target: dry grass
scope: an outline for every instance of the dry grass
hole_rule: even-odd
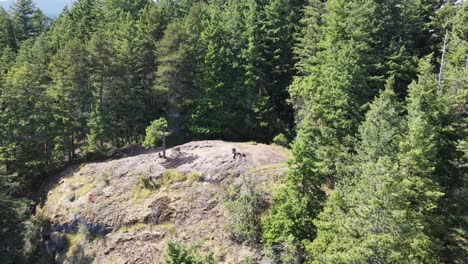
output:
[[[151,226],[149,224],[143,223],[135,223],[137,224],[126,226],[124,226],[120,228],[116,231],[114,232],[133,232],[138,231],[144,229],[149,229]]]
[[[153,193],[153,190],[151,189],[145,188],[144,186],[138,185],[132,189],[132,195],[133,199],[137,200],[146,199]]]
[[[202,173],[197,171],[195,171],[188,173],[186,176],[187,180],[191,182],[201,182],[203,179],[203,175]]]
[[[79,250],[79,246],[87,242],[87,236],[86,232],[80,232],[80,231],[75,234],[67,234],[66,236],[68,244],[68,248],[67,255],[69,257],[75,255]]]
[[[162,173],[160,178],[158,178],[156,182],[162,187],[165,188],[171,187],[169,186],[174,183],[181,182],[185,181],[187,178],[186,176],[177,170],[173,169],[169,170],[167,170]]]
[[[252,173],[263,171],[273,170],[277,169],[286,168],[288,167],[288,164],[286,163],[279,163],[275,164],[271,164],[255,168],[252,171]]]
[[[177,232],[176,228],[174,224],[170,222],[166,222],[164,223],[159,225],[159,228],[164,232],[171,238],[176,236]]]

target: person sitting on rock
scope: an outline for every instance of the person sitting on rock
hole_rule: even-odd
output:
[[[236,148],[234,148],[232,149],[233,159],[236,159],[236,156],[242,157],[246,157],[247,156],[243,153],[237,152]]]

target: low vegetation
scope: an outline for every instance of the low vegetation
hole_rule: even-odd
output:
[[[180,182],[183,182],[187,180],[187,176],[177,170],[173,169],[166,171],[162,173],[160,177],[156,179],[155,183],[163,188],[168,188],[172,184]]]
[[[189,245],[185,245],[181,243],[175,242],[168,242],[165,257],[165,264],[180,264],[184,263],[189,264],[213,264],[218,263],[214,259],[211,253],[200,253],[201,246],[198,244]]]
[[[225,202],[229,232],[234,240],[269,252],[273,261],[287,263],[465,263],[468,258],[467,196],[468,102],[468,0],[112,0],[76,0],[57,17],[49,19],[33,0],[12,0],[10,10],[0,10],[0,264],[34,262],[34,247],[47,248],[47,243],[30,243],[28,237],[35,232],[30,226],[34,205],[43,203],[38,194],[48,177],[77,162],[101,160],[128,145],[158,146],[167,132],[168,145],[195,140],[249,141],[238,145],[240,149],[259,143],[271,143],[290,148],[292,155],[288,173],[274,195],[271,207],[259,226],[263,194],[248,183],[232,187]],[[154,178],[142,177],[130,194],[138,203],[159,191],[168,193],[173,187],[195,185],[204,179],[198,172],[185,174],[175,170],[168,170]],[[93,188],[99,185],[101,192],[112,179],[105,173],[89,180],[80,176],[64,178],[64,187],[71,192],[49,196],[50,201],[94,200]],[[173,262],[200,262],[189,247],[171,243],[168,250]],[[72,255],[81,256],[83,237],[70,237]],[[278,165],[251,170],[260,174]]]
[[[227,223],[226,230],[230,233],[233,240],[239,243],[244,243],[248,245],[255,245],[259,243],[261,234],[261,225],[260,216],[266,208],[266,204],[264,198],[264,194],[257,189],[255,178],[251,175],[242,175],[243,181],[240,185],[232,184],[223,192],[224,204],[227,214]]]
[[[145,176],[141,176],[139,179],[138,185],[133,188],[132,195],[134,199],[146,199],[157,190],[161,188],[165,189],[169,188],[173,183],[188,182],[192,183],[195,182],[199,182],[203,180],[203,174],[199,172],[195,171],[184,174],[175,169],[171,169],[163,172],[159,177],[155,178]]]
[[[80,224],[76,233],[72,234],[66,234],[67,244],[67,249],[65,250],[65,254],[62,261],[66,260],[72,263],[86,263],[92,259],[88,256],[86,256],[84,252],[86,245],[91,239],[90,233],[88,229],[84,224]]]
[[[273,138],[273,143],[277,145],[285,147],[289,147],[289,142],[285,135],[281,133],[277,135]]]

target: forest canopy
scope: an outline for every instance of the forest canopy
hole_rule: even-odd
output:
[[[160,138],[144,138],[147,130],[158,136],[155,120],[167,120],[168,140],[172,145],[193,140],[217,139],[231,141],[290,142],[293,154],[288,174],[275,194],[273,204],[261,221],[259,243],[275,263],[463,263],[468,259],[467,212],[467,158],[468,2],[452,0],[175,0],[79,0],[54,19],[46,17],[33,0],[15,0],[10,11],[0,9],[0,263],[33,263],[49,254],[40,247],[34,214],[34,194],[46,178],[72,163],[108,156],[116,150],[132,144],[144,144],[154,147]]]

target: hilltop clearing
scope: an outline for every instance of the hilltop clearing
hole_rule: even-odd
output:
[[[256,182],[260,190],[266,194],[266,204],[270,202],[271,194],[286,171],[286,163],[290,153],[282,147],[251,143],[234,143],[219,141],[202,141],[185,144],[168,150],[168,159],[161,159],[157,152],[147,152],[139,155],[95,163],[89,163],[71,167],[59,175],[45,188],[43,206],[38,212],[51,223],[51,231],[44,236],[50,237],[49,247],[57,254],[59,262],[72,263],[76,257],[94,263],[156,263],[163,258],[167,241],[175,241],[192,244],[197,243],[202,244],[202,249],[213,253],[215,258],[222,263],[238,263],[250,256],[260,262],[261,258],[258,250],[234,242],[226,230],[226,214],[223,202],[223,193],[231,184],[241,184],[248,176]],[[233,159],[232,148],[243,154]]]

